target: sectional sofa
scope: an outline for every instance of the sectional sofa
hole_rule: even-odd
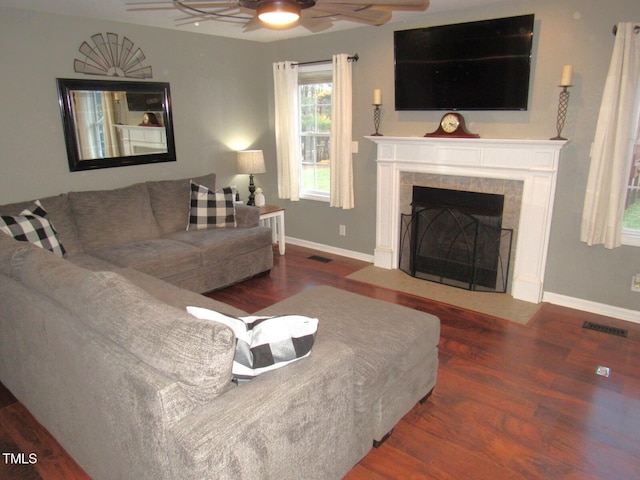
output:
[[[93,479],[341,479],[375,444],[383,441],[403,415],[431,393],[437,379],[439,320],[432,315],[328,287],[314,287],[255,314],[274,316],[295,313],[319,319],[311,355],[240,385],[231,382],[236,340],[231,330],[220,323],[196,318],[185,311],[191,305],[239,317],[248,313],[198,294],[268,270],[273,262],[270,232],[256,225],[255,209],[238,207],[234,227],[186,230],[190,180],[145,183],[111,191],[72,193],[41,200],[66,256],[0,233],[0,380],[52,434]],[[18,215],[27,204],[0,207],[0,215]],[[193,180],[214,187],[213,176]],[[198,262],[188,258],[195,251],[199,256]]]
[[[113,190],[71,192],[39,200],[56,230],[69,262],[93,269],[110,269],[112,265],[132,268],[162,279],[177,286],[201,293],[219,288],[270,270],[273,263],[272,238],[268,228],[259,226],[259,210],[243,205],[235,205],[236,228],[187,229],[190,224],[190,181],[215,191],[216,175],[210,175],[189,179],[145,182]],[[32,205],[33,201],[0,206],[0,215],[17,215]]]

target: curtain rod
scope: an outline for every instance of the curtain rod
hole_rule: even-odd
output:
[[[328,59],[324,60],[318,60],[314,61],[302,62],[295,63],[295,65],[311,65],[316,64],[331,63],[333,59]],[[352,56],[349,56],[348,59],[349,61],[356,62],[359,60],[359,56],[357,53]]]
[[[618,27],[617,25],[614,25],[612,30],[614,37],[617,33]],[[634,33],[636,33],[640,32],[640,25],[635,25],[634,28]]]

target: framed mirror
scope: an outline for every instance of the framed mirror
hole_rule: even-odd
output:
[[[176,161],[171,108],[170,88],[169,83],[72,79],[57,79],[58,93],[70,171],[77,171],[172,161]]]

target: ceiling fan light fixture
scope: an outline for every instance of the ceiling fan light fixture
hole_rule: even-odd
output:
[[[261,21],[269,25],[278,26],[285,26],[294,23],[300,18],[301,10],[299,6],[293,2],[285,0],[264,0],[259,2],[256,9],[258,17]]]

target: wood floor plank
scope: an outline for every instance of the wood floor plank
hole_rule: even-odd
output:
[[[22,404],[16,403],[0,410],[0,423],[8,432],[16,447],[24,458],[23,463],[20,467],[24,469],[34,468],[44,480],[85,480],[89,478],[86,474],[50,434],[26,409]]]
[[[207,295],[251,313],[316,285],[328,285],[434,314],[440,318],[442,329],[440,343],[438,380],[433,394],[426,403],[413,408],[397,425],[392,436],[378,449],[374,449],[346,476],[346,480],[397,480],[418,479],[441,480],[628,480],[640,478],[640,368],[640,325],[545,303],[527,326],[397,292],[389,288],[375,287],[345,277],[369,263],[288,244],[286,256],[279,256],[275,249],[275,263],[270,275],[255,278]],[[36,466],[0,465],[0,479],[31,479],[88,478],[59,445],[0,383],[0,447],[4,451],[17,453],[36,448],[43,456]],[[626,339],[581,328],[584,320],[629,330]],[[597,365],[609,366],[612,375],[605,377],[595,375]],[[328,263],[321,263],[308,258],[314,254],[333,259]]]
[[[8,405],[15,404],[16,400],[12,393],[5,387],[0,382],[0,409],[1,409]]]

